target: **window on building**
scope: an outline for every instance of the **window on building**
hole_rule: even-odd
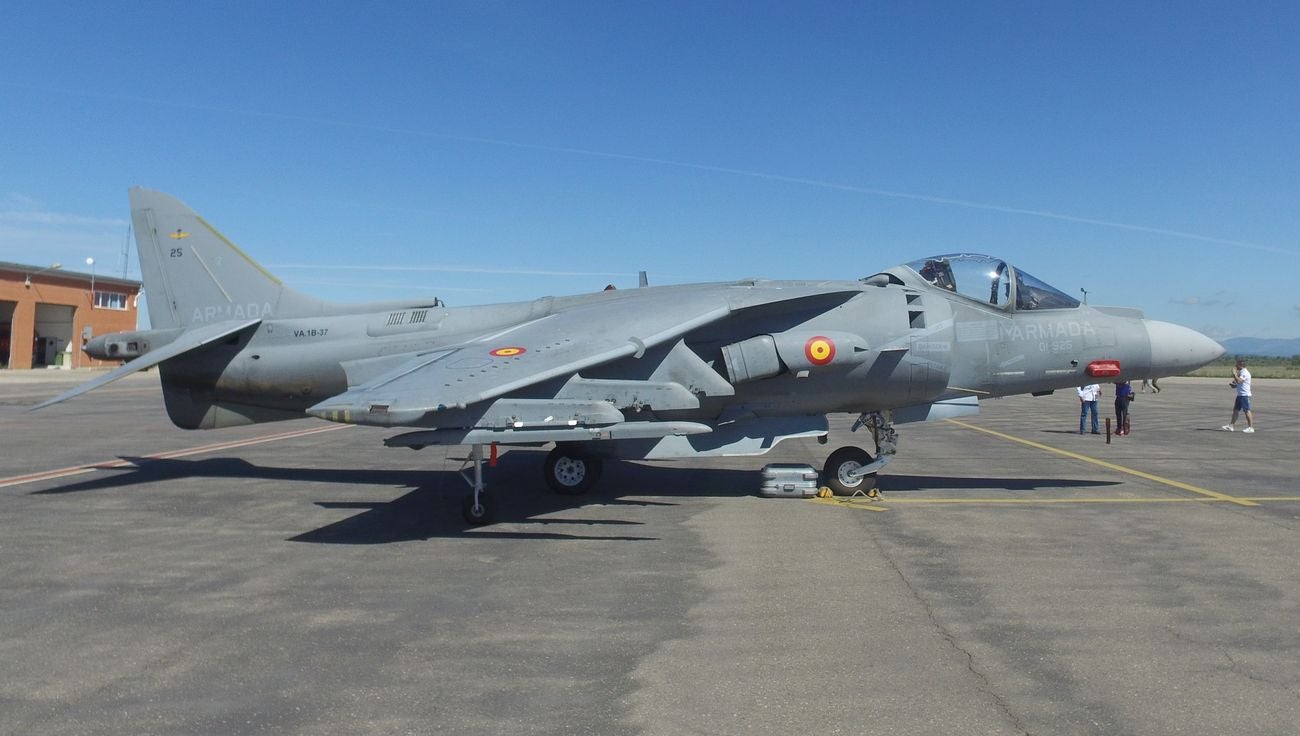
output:
[[[94,295],[95,299],[95,304],[96,308],[123,310],[127,310],[127,295],[120,293],[100,291],[96,291]]]

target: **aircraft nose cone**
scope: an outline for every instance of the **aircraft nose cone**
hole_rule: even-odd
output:
[[[1224,354],[1225,350],[1219,343],[1196,331],[1179,325],[1159,321],[1147,320],[1146,325],[1149,335],[1151,350],[1151,370],[1153,377],[1176,375],[1203,366]]]

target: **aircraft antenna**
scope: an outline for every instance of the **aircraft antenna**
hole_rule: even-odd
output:
[[[131,239],[132,223],[128,222],[128,228],[121,249],[121,258],[122,278],[125,279],[128,277],[129,264],[129,252]]]

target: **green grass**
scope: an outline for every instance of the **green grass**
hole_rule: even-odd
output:
[[[1241,356],[1246,358],[1248,368],[1253,378],[1279,378],[1300,379],[1300,355],[1289,358],[1272,358]],[[1205,377],[1228,378],[1232,376],[1237,356],[1224,356],[1213,362],[1186,375]]]

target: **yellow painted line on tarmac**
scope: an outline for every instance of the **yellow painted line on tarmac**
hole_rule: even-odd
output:
[[[1300,496],[1280,497],[1235,497],[1223,499],[1207,497],[1132,497],[1060,498],[1053,499],[1045,498],[901,498],[882,495],[880,499],[874,499],[870,502],[864,502],[859,499],[815,500],[821,503],[860,506],[869,503],[885,503],[890,505],[1029,505],[1094,504],[1167,504],[1190,503],[1239,503],[1243,501],[1260,502],[1300,502]]]
[[[1165,497],[1134,498],[1114,497],[1049,499],[1045,498],[905,498],[887,497],[883,496],[869,500],[858,498],[820,499],[808,499],[816,503],[877,512],[888,511],[886,506],[919,505],[939,506],[978,505],[1014,505],[1018,506],[1086,504],[1096,505],[1107,504],[1170,504],[1189,503],[1193,504],[1255,502],[1289,502],[1300,503],[1300,496],[1215,498],[1209,497]]]
[[[1119,472],[1131,475],[1217,500],[1244,506],[1256,506],[1259,504],[1246,498],[1236,497],[1216,491],[1162,477],[1149,473],[1084,455],[1028,440],[954,419],[946,419],[947,422],[1031,447],[1086,462]]]
[[[176,450],[144,456],[143,460],[156,460],[171,459],[307,436],[348,428],[354,425],[332,425],[303,430],[299,430]],[[132,461],[119,459],[97,463],[63,468],[4,478],[0,478],[0,488],[8,487],[41,481],[58,479],[103,470],[124,468],[136,466]]]
[[[827,505],[840,506],[849,506],[858,509],[879,512],[887,511],[889,509],[875,505],[880,499],[878,498],[866,500],[859,498],[840,498],[842,499],[830,498],[825,499],[819,498],[813,498],[808,499],[816,503]]]

